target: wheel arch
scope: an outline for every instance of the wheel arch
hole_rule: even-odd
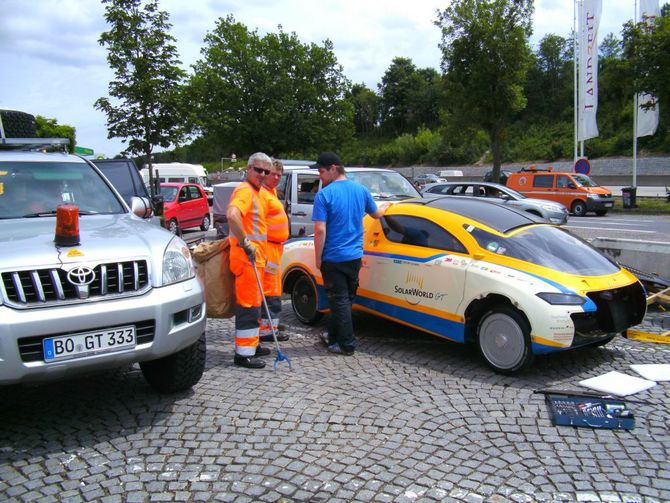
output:
[[[525,320],[532,332],[532,326],[528,317],[511,299],[501,294],[491,293],[483,297],[472,300],[465,311],[465,343],[475,343],[478,323],[482,316],[490,309],[494,306],[506,306],[510,307],[520,314]]]
[[[311,278],[315,285],[318,285],[315,278],[313,274],[305,268],[301,266],[296,265],[288,268],[284,274],[282,280],[282,292],[290,294],[297,279],[302,275],[306,275]]]

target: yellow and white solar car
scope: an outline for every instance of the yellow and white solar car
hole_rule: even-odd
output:
[[[415,199],[393,204],[382,219],[364,218],[364,255],[354,309],[365,311],[456,342],[477,344],[487,364],[501,374],[515,374],[530,365],[535,355],[578,348],[604,345],[620,333],[642,321],[646,312],[645,289],[635,276],[612,261],[585,241],[528,213],[481,200],[451,196],[429,199]],[[313,238],[300,238],[287,242],[282,260],[284,291],[291,295],[293,309],[301,322],[315,324],[329,308],[322,278],[314,263]]]

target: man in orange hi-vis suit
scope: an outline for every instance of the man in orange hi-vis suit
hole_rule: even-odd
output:
[[[262,298],[254,268],[254,262],[262,285],[266,263],[265,258],[265,246],[267,239],[266,204],[261,197],[260,192],[265,177],[270,173],[272,166],[272,158],[261,152],[252,155],[247,162],[246,180],[234,190],[228,205],[227,213],[230,229],[230,267],[235,277],[236,298],[235,317],[235,349],[234,364],[246,368],[263,368],[266,362],[258,357],[270,354],[270,349],[259,346],[259,321],[261,313]]]
[[[271,319],[268,319],[266,311],[262,309],[260,323],[260,340],[264,342],[273,341],[273,328],[279,342],[288,340],[288,335],[278,333],[281,308],[281,300],[282,290],[280,270],[280,263],[283,250],[283,243],[289,238],[289,225],[287,216],[283,205],[277,196],[276,188],[283,174],[283,164],[278,160],[273,160],[270,174],[266,176],[261,191],[261,196],[266,204],[267,238],[265,249],[266,262],[264,275],[263,288],[270,313]]]

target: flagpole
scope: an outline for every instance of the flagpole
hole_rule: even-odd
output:
[[[578,105],[578,80],[577,73],[578,69],[577,62],[577,4],[579,0],[573,0],[573,46],[574,84],[574,162],[576,163],[578,156],[578,122],[579,118]]]
[[[633,162],[632,183],[632,187],[635,188],[636,186],[637,157],[637,135],[638,131],[637,126],[638,104],[638,94],[636,91],[634,94],[634,106],[633,123],[634,121],[633,130],[634,135],[633,142]],[[634,15],[633,17],[635,26],[637,23],[637,13],[638,9],[637,4],[637,0],[635,0],[634,5]]]

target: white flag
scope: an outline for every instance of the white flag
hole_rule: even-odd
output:
[[[579,88],[578,101],[579,105],[578,140],[582,141],[599,135],[596,118],[598,99],[598,48],[597,39],[602,7],[602,0],[583,0],[583,5],[580,13],[579,26]]]
[[[659,108],[658,99],[652,95],[648,94],[638,94],[637,98],[638,108],[637,113],[636,136],[639,137],[649,135],[653,135],[656,131],[659,121]],[[646,22],[653,23],[654,18],[660,16],[660,11],[658,5],[658,0],[640,0],[640,22]],[[650,109],[649,105],[654,105]]]

